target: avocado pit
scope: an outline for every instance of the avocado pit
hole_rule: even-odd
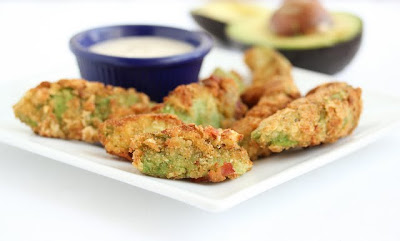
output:
[[[333,26],[333,21],[332,17],[328,11],[316,0],[286,0],[283,4],[279,9],[275,11],[271,18],[269,25],[270,30],[274,33],[278,35],[285,36],[293,36],[298,35],[315,33],[328,31],[329,28]]]

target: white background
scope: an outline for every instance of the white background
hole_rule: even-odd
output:
[[[378,141],[349,156],[264,193],[223,213],[208,213],[171,199],[68,166],[0,143],[0,240],[181,240],[367,240],[400,240],[400,127]],[[11,114],[11,106],[27,88],[43,80],[34,76],[52,76],[56,73],[67,73],[76,68],[74,59],[68,48],[68,40],[74,33],[94,26],[127,23],[154,23],[194,29],[198,28],[188,14],[188,10],[204,2],[183,0],[165,1],[4,1],[0,2],[0,102],[1,109],[0,120]],[[337,78],[365,88],[374,89],[400,97],[399,45],[400,1],[345,1],[324,1],[332,9],[353,11],[363,18],[365,27],[363,44],[356,58],[348,68],[336,75]],[[264,5],[273,5],[277,2],[265,1]]]

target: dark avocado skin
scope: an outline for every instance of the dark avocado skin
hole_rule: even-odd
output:
[[[333,45],[335,46],[314,49],[302,50],[279,50],[294,66],[328,74],[334,74],[344,69],[352,60],[356,54],[361,44],[362,38],[362,32],[351,40]]]
[[[361,32],[352,39],[329,47],[316,48],[312,49],[298,49],[300,50],[292,49],[288,50],[282,49],[276,49],[281,52],[294,66],[328,74],[334,74],[344,69],[352,60],[356,54],[361,44],[362,38],[362,29]],[[220,21],[198,14],[192,12],[191,14],[197,24],[210,33],[225,44],[230,45],[244,50],[252,46],[250,46],[233,40],[228,37],[225,31],[228,23]]]
[[[228,24],[224,22],[217,20],[192,12],[191,15],[195,22],[208,32],[224,43],[227,44],[229,43],[229,40],[225,32],[225,30]]]
[[[292,49],[288,50],[282,49],[276,49],[281,53],[291,62],[294,66],[327,74],[333,74],[337,73],[343,69],[349,64],[356,54],[361,44],[362,38],[362,31],[352,39],[332,46],[312,49],[298,49],[300,50]],[[250,45],[239,42],[230,39],[232,46],[245,50],[251,47]]]

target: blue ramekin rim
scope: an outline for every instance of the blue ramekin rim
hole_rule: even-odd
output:
[[[121,66],[134,67],[168,66],[167,65],[184,63],[204,58],[210,51],[213,46],[213,42],[212,38],[208,33],[201,31],[191,31],[179,28],[160,25],[136,24],[126,24],[122,25],[112,25],[88,29],[80,32],[76,34],[70,39],[69,44],[70,50],[74,53],[77,58],[82,58],[89,59],[93,61],[117,65]],[[182,54],[164,57],[154,58],[132,58],[120,57],[98,54],[90,51],[88,47],[84,47],[79,43],[79,39],[84,37],[91,32],[96,31],[105,30],[109,28],[134,28],[136,27],[141,28],[145,27],[152,28],[161,28],[165,30],[178,31],[186,32],[198,37],[199,41],[199,45],[195,47],[192,51]],[[157,37],[161,35],[153,35]]]

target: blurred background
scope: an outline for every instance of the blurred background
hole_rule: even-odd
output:
[[[183,237],[190,240],[218,239],[223,240],[372,240],[399,240],[400,200],[399,184],[400,128],[375,143],[336,162],[258,196],[226,212],[215,214],[202,211],[170,199],[69,166],[1,144],[0,173],[0,240],[113,240],[130,238],[136,240],[176,240]],[[26,1],[18,0],[0,0],[0,101],[8,103],[11,93],[16,93],[10,87],[12,83],[23,83],[27,79],[31,80],[39,76],[52,76],[56,73],[78,73],[74,57],[68,48],[69,38],[79,31],[102,25],[146,23],[168,25],[197,30],[201,29],[190,16],[190,10],[203,5],[209,1],[189,0],[105,0],[97,1],[71,0]],[[326,0],[322,2],[327,9],[351,12],[362,17],[364,24],[364,34],[361,47],[354,59],[344,70],[334,75],[335,79],[347,81],[355,85],[400,97],[399,44],[400,0]],[[277,7],[280,1],[250,1],[271,8]]]
[[[0,50],[3,56],[8,56],[0,59],[1,66],[8,66],[1,71],[6,80],[25,73],[29,75],[65,66],[74,66],[74,59],[68,48],[68,40],[76,32],[97,26],[127,23],[142,23],[171,25],[191,29],[201,29],[190,16],[189,11],[210,1],[187,0],[143,1],[126,0],[108,1],[12,1],[2,0],[0,11],[0,23],[2,32]],[[394,70],[391,64],[396,62],[399,49],[396,39],[398,35],[395,24],[399,22],[399,1],[393,0],[356,0],[352,1],[340,0],[326,0],[322,2],[327,9],[350,12],[360,16],[364,22],[364,38],[359,52],[352,62],[347,68],[336,75],[338,78],[364,84],[372,84],[376,88],[396,94],[398,93],[392,88],[386,88],[395,80],[400,79],[400,73]],[[281,1],[266,0],[268,1],[247,1],[271,8],[277,7]],[[24,66],[23,71],[20,66]],[[380,84],[376,84],[378,80]]]

